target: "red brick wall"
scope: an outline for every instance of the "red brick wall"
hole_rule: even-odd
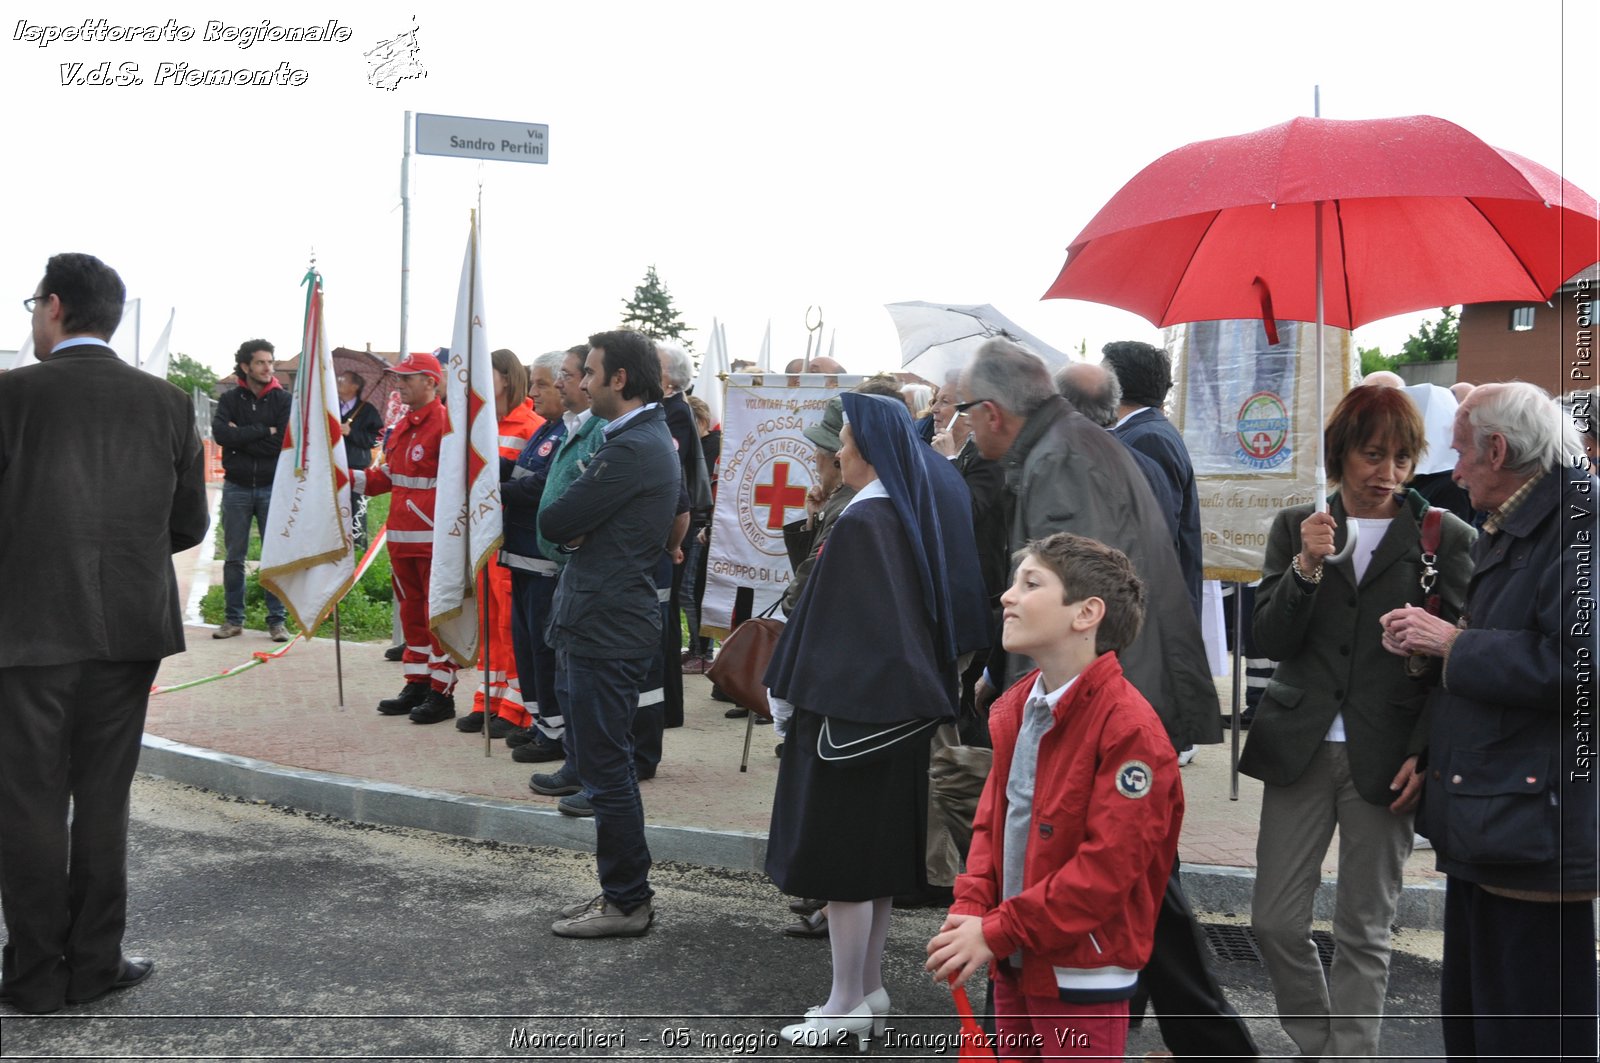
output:
[[[1486,303],[1465,305],[1461,313],[1458,379],[1477,384],[1515,379],[1535,383],[1555,394],[1574,388],[1594,387],[1594,379],[1573,381],[1573,369],[1591,378],[1596,377],[1594,351],[1595,323],[1594,285],[1582,293],[1559,293],[1555,307],[1535,303],[1534,327],[1526,332],[1510,330],[1511,310],[1527,303]],[[1589,300],[1587,318],[1580,323],[1579,294]],[[1580,360],[1580,347],[1588,352],[1589,358]]]

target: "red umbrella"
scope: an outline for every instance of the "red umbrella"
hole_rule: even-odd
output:
[[[1127,309],[1160,326],[1193,321],[1262,317],[1272,337],[1274,318],[1317,322],[1318,376],[1321,380],[1323,322],[1348,329],[1395,314],[1459,303],[1507,300],[1545,301],[1564,281],[1600,259],[1600,216],[1594,198],[1535,162],[1491,146],[1450,122],[1426,116],[1356,121],[1303,118],[1247,134],[1191,144],[1157,159],[1121,188],[1069,246],[1066,263],[1044,297],[1085,299]],[[1319,438],[1316,495],[1319,510],[1325,505],[1326,488]]]
[[[1400,313],[1461,303],[1506,300],[1545,301],[1563,282],[1597,260],[1597,206],[1592,197],[1536,162],[1488,145],[1453,123],[1427,116],[1356,121],[1301,117],[1265,130],[1183,146],[1152,163],[1119,190],[1068,248],[1067,262],[1044,298],[1076,298],[1119,306],[1162,326],[1191,321],[1261,317],[1265,296],[1278,319],[1317,321],[1317,206],[1323,203],[1325,323],[1348,329]]]

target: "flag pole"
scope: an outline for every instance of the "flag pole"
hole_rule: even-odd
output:
[[[482,619],[479,633],[480,655],[482,670],[481,676],[484,718],[482,724],[484,739],[484,757],[492,757],[492,739],[489,726],[492,706],[490,680],[489,606],[488,577],[485,571],[482,587],[479,592],[483,600]],[[469,274],[469,314],[476,308],[476,275],[478,259],[478,211],[474,208],[471,212],[470,236],[471,246],[471,268]],[[476,377],[473,371],[474,359],[477,355],[473,342],[475,330],[469,326],[467,333],[467,386],[469,390]],[[477,587],[474,559],[470,545],[466,553],[467,577],[466,586]],[[479,200],[481,206],[481,181],[480,177]]]
[[[335,602],[333,613],[336,668],[336,676],[338,695],[338,707],[342,712],[346,707],[343,687],[342,666],[342,652],[340,606]]]

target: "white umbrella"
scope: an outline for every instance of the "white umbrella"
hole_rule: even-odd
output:
[[[895,325],[901,341],[902,366],[929,380],[941,381],[949,371],[964,368],[982,344],[991,338],[1004,337],[1022,345],[1038,356],[1053,370],[1068,364],[1068,356],[1024,330],[989,304],[963,305],[911,301],[884,305]]]

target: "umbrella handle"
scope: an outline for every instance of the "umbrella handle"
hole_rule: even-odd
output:
[[[1346,523],[1347,539],[1345,545],[1335,553],[1324,558],[1324,564],[1343,561],[1351,555],[1357,544],[1359,536],[1359,523],[1348,518]]]

